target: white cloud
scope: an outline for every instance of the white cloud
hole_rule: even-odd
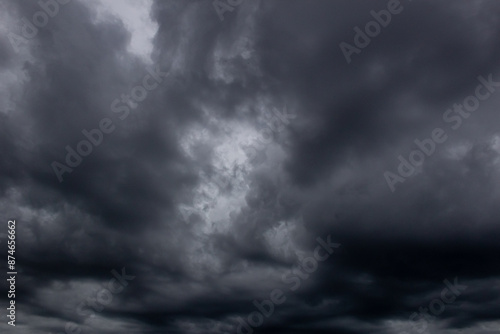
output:
[[[97,11],[97,20],[102,21],[112,16],[119,18],[131,34],[131,40],[127,50],[141,57],[146,61],[151,62],[151,53],[153,49],[153,45],[152,41],[158,29],[158,24],[150,19],[150,12],[152,4],[152,0],[123,0],[119,1],[107,0],[94,0]]]

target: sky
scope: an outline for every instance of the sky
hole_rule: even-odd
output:
[[[1,332],[30,334],[65,333],[202,334],[300,333],[478,334],[500,331],[500,207],[500,5],[494,0],[309,1],[305,0],[0,0],[0,243],[3,277],[11,278],[6,257],[14,253],[16,275],[0,285]],[[7,247],[15,224],[15,253]]]

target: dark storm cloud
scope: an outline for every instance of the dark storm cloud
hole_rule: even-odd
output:
[[[257,310],[254,301],[268,300],[273,289],[285,290],[286,301],[254,331],[264,333],[384,333],[413,332],[426,326],[428,331],[481,333],[482,328],[497,325],[500,273],[498,266],[498,196],[500,140],[497,127],[499,97],[493,94],[425,162],[420,171],[391,192],[382,174],[397,169],[399,155],[407,156],[415,148],[413,140],[427,138],[435,127],[444,127],[442,113],[474,91],[479,75],[499,80],[499,6],[493,1],[400,1],[404,9],[348,64],[339,45],[342,41],[353,44],[356,26],[363,28],[372,18],[369,11],[387,9],[387,1],[245,1],[219,18],[212,1],[156,1],[151,8],[151,20],[158,23],[150,63],[126,49],[132,38],[127,26],[118,18],[99,19],[93,5],[74,0],[63,6],[28,44],[28,49],[13,50],[7,38],[0,38],[0,66],[3,73],[18,73],[18,82],[6,74],[2,78],[13,87],[1,113],[1,219],[18,219],[19,292],[17,329],[27,333],[61,333],[68,322],[85,332],[210,333],[237,333],[239,324]],[[102,118],[110,118],[116,128],[60,183],[51,165],[54,161],[65,162],[67,144],[74,149],[83,138],[82,130],[97,129]],[[156,66],[168,74],[123,121],[110,105],[137,86]],[[122,267],[135,278],[92,318],[78,313],[77,306],[96,295]],[[431,303],[455,277],[468,288],[440,314],[427,320],[409,318]],[[289,272],[314,252],[318,239],[328,237],[343,246],[307,276]],[[286,104],[295,116],[281,131],[272,131],[272,140],[254,140],[266,131],[266,110],[280,109]],[[1,5],[15,23],[41,9],[35,1],[5,2]],[[222,169],[230,180],[215,191],[208,189]],[[184,218],[178,213],[181,205],[201,208]],[[247,145],[260,152],[258,158],[248,159]],[[301,287],[291,290],[298,278]]]

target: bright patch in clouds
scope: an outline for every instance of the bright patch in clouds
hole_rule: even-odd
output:
[[[150,12],[152,4],[152,0],[123,0],[119,1],[107,0],[94,0],[97,6],[92,5],[93,8],[97,8],[97,21],[108,20],[110,16],[120,19],[131,34],[131,40],[128,47],[128,51],[144,58],[145,61],[151,62],[151,53],[153,49],[152,41],[158,29],[157,23],[152,21],[150,17]]]

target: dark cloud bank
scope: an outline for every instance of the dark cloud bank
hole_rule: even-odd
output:
[[[0,183],[1,249],[7,257],[7,220],[16,219],[16,327],[7,324],[8,284],[1,283],[2,333],[420,333],[494,333],[500,329],[499,205],[500,163],[500,4],[496,1],[308,1],[304,0],[238,1],[157,1],[147,4],[151,22],[157,25],[148,58],[131,52],[132,29],[118,16],[99,17],[95,2],[57,1],[58,11],[33,33],[26,24],[41,7],[36,1],[1,0],[2,32],[0,43],[1,100],[0,119]],[[423,164],[411,165],[410,154],[418,148],[414,140],[427,142],[429,154],[417,154]],[[479,90],[486,97],[473,106],[479,76],[491,82]],[[436,128],[445,132],[445,142],[429,144]],[[388,185],[387,171],[404,181]],[[364,27],[378,15],[383,24],[373,24],[367,33]],[[453,107],[467,102],[466,108],[461,114]],[[355,52],[346,57],[341,42]],[[410,175],[401,177],[398,168]]]

